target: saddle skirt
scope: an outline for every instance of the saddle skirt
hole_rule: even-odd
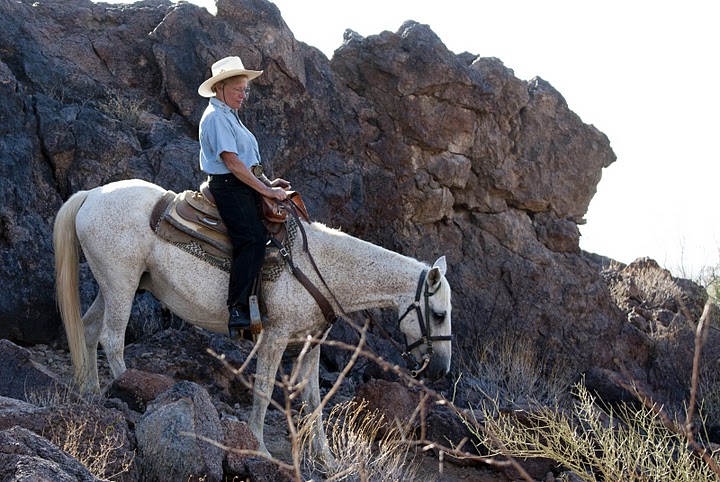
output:
[[[222,220],[209,192],[202,185],[201,190],[207,193],[207,197],[203,193],[189,190],[178,194],[168,190],[156,204],[150,216],[150,226],[157,235],[179,248],[224,271],[229,272],[231,263],[232,246],[227,227]],[[263,280],[272,281],[279,277],[283,269],[282,260],[276,247],[269,245],[266,249],[266,253],[262,271]],[[283,241],[285,248],[289,250],[297,230],[296,222],[290,218],[285,225],[286,234]]]

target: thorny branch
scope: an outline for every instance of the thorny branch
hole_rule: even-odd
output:
[[[420,388],[423,392],[422,401],[416,409],[406,427],[412,426],[417,418],[421,418],[420,435],[415,441],[404,438],[403,442],[420,447],[423,451],[432,450],[438,451],[441,471],[445,453],[454,458],[479,462],[499,468],[512,466],[526,482],[530,482],[534,480],[516,459],[506,453],[499,441],[489,434],[490,438],[507,460],[497,460],[496,456],[481,456],[461,450],[467,440],[463,440],[457,447],[448,447],[433,441],[427,440],[425,422],[427,400],[434,399],[438,405],[446,405],[467,423],[474,425],[476,430],[484,432],[483,426],[468,411],[458,408],[441,394],[427,387],[422,380],[415,379],[402,367],[388,362],[374,353],[364,350],[368,327],[368,319],[363,328],[358,328],[360,339],[357,345],[351,345],[338,341],[333,341],[310,337],[298,340],[286,340],[290,343],[304,343],[291,377],[284,377],[283,382],[276,382],[285,392],[286,403],[284,407],[270,397],[269,402],[275,408],[285,413],[293,446],[293,466],[277,461],[278,466],[294,472],[296,480],[300,481],[300,434],[290,408],[290,400],[296,397],[299,361],[309,349],[322,345],[340,348],[352,352],[351,359],[346,365],[338,378],[315,411],[310,415],[309,420],[317,420],[318,416],[327,405],[360,357],[364,358],[380,366],[383,370],[392,372],[400,377],[408,387]],[[253,384],[243,373],[249,364],[250,360],[257,352],[257,348],[262,340],[258,341],[247,359],[239,369],[232,367],[224,357],[208,349],[208,352],[226,366],[247,388],[252,390]],[[256,451],[241,450],[231,450],[236,453],[261,456],[272,461],[276,460]]]

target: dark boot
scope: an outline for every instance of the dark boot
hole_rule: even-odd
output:
[[[234,338],[239,336],[241,330],[248,329],[251,324],[251,320],[248,308],[240,307],[234,307],[230,309],[230,315],[228,325],[230,338]]]

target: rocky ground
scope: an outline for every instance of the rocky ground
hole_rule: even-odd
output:
[[[503,482],[513,480],[511,475],[502,470],[485,467],[481,464],[453,463],[452,459],[446,456],[441,459],[435,450],[413,450],[406,458],[408,466],[414,467],[415,476],[417,481],[452,481]],[[128,346],[126,358],[129,367],[138,367],[158,373],[179,375],[184,369],[184,365],[193,365],[200,360],[186,358],[178,363],[177,354],[178,342],[184,343],[207,339],[207,334],[192,334],[193,331],[202,331],[189,327],[190,334],[175,331],[147,342],[142,341]],[[35,362],[45,367],[64,383],[71,385],[73,378],[73,369],[68,350],[60,346],[52,346],[40,344],[27,348]],[[292,462],[291,445],[284,413],[277,411],[270,411],[266,420],[266,442],[270,450],[278,459],[288,463]],[[222,401],[224,391],[219,391],[213,399],[215,406],[225,414],[236,417],[240,420],[247,420],[251,407],[247,404],[236,403],[229,405]],[[100,350],[98,363],[101,385],[113,394],[113,381],[107,361]],[[216,379],[212,381],[202,379],[203,385],[210,387],[225,383]],[[195,347],[181,347],[186,356],[188,352],[201,353]],[[340,399],[349,398],[349,390],[341,391]],[[175,343],[165,344],[174,339]]]

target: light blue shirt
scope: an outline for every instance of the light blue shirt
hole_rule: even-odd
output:
[[[244,125],[229,106],[215,98],[211,98],[208,106],[204,112],[199,125],[200,151],[199,159],[201,171],[211,175],[229,174],[231,172],[224,163],[219,155],[223,152],[233,152],[248,168],[261,162],[258,145],[256,138]]]

